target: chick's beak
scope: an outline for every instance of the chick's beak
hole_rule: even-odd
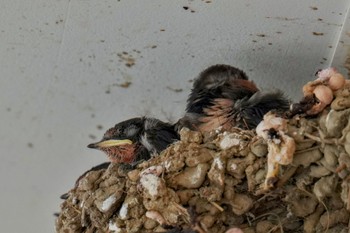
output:
[[[130,140],[128,139],[118,140],[114,139],[110,139],[108,140],[104,140],[96,143],[92,143],[87,146],[89,148],[97,149],[113,147],[114,146],[129,145],[134,143]]]

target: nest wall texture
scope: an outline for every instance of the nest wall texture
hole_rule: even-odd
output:
[[[297,115],[285,121],[283,132],[294,140],[295,146],[291,160],[283,165],[271,161],[269,141],[257,135],[255,130],[243,130],[235,128],[224,132],[218,130],[203,134],[185,129],[180,132],[181,140],[171,145],[158,156],[142,163],[131,171],[118,164],[111,164],[108,168],[89,172],[79,179],[75,187],[67,195],[67,199],[61,204],[61,211],[56,222],[56,232],[225,232],[229,233],[238,232],[348,232],[350,211],[350,191],[349,187],[350,161],[350,85],[348,81],[343,87],[335,92],[333,101],[315,117]],[[269,177],[269,166],[279,170]]]

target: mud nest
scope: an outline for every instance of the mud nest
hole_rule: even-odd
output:
[[[286,121],[285,134],[294,139],[295,145],[292,161],[283,165],[277,164],[279,170],[274,180],[267,180],[269,146],[268,141],[256,135],[255,130],[234,129],[223,132],[219,130],[203,134],[185,129],[181,130],[181,140],[171,145],[158,156],[139,164],[136,169],[130,171],[117,164],[111,164],[108,168],[89,172],[79,179],[75,187],[67,193],[67,199],[61,204],[61,211],[56,222],[57,232],[196,232],[250,232],[263,233],[272,232],[349,232],[350,194],[349,181],[350,175],[350,84],[336,92],[334,102],[314,117],[297,115]]]

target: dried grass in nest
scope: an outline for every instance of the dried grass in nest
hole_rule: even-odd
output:
[[[111,164],[108,168],[87,173],[68,194],[68,199],[61,204],[61,212],[56,221],[57,232],[199,232],[254,232],[258,233],[275,232],[348,232],[350,204],[350,190],[349,186],[350,172],[350,110],[349,105],[340,109],[331,105],[316,117],[310,118],[296,116],[287,122],[287,133],[297,143],[292,164],[281,166],[273,188],[266,189],[265,182],[267,166],[267,143],[251,131],[236,129],[226,132],[216,131],[204,134],[187,130],[181,130],[181,141],[172,145],[158,156],[139,165],[135,170],[127,171],[117,164]],[[345,94],[340,94],[333,102],[340,98],[344,98]],[[343,93],[350,93],[348,85]],[[345,99],[349,101],[349,94]]]

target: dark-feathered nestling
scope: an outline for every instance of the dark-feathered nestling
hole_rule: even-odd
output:
[[[195,81],[187,102],[186,113],[184,117],[178,121],[178,127],[187,127],[193,130],[206,131],[210,131],[219,127],[223,127],[223,129],[228,129],[232,127],[239,127],[245,129],[254,129],[262,119],[264,114],[271,110],[284,111],[289,109],[289,101],[281,91],[265,92],[259,90],[253,82],[249,80],[246,74],[241,70],[228,65],[214,65],[204,70]]]

